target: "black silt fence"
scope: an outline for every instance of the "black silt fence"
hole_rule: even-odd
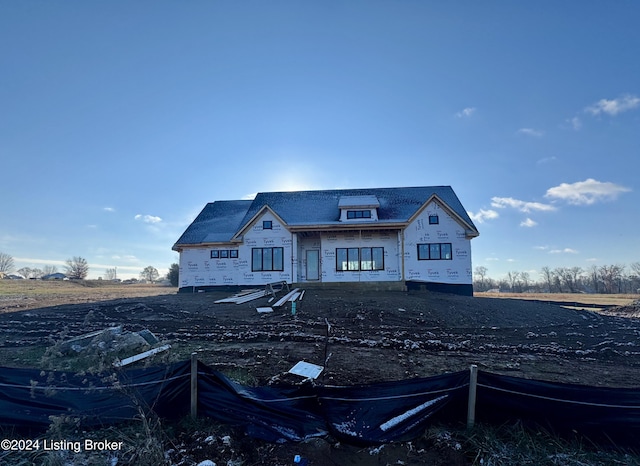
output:
[[[248,387],[234,382],[203,364],[187,361],[160,367],[120,370],[104,375],[76,375],[63,372],[8,368],[0,368],[0,425],[18,431],[45,432],[51,422],[50,416],[68,416],[80,418],[82,427],[101,427],[131,420],[143,413],[152,412],[165,419],[179,419],[189,414],[195,392],[191,386],[192,375],[197,384],[197,414],[238,427],[251,436],[274,442],[299,441],[306,438],[330,434],[344,442],[359,445],[371,445],[417,438],[433,423],[461,424],[473,417],[480,423],[504,423],[521,421],[532,426],[540,426],[560,434],[579,434],[599,443],[635,446],[640,435],[640,390],[594,387],[529,380],[481,372],[477,373],[477,384],[467,371],[433,377],[354,386],[324,386],[311,383],[274,387]]]

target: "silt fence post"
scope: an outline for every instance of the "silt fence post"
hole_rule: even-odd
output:
[[[467,428],[470,429],[474,427],[475,421],[476,396],[477,388],[477,365],[474,364],[470,366],[470,375],[469,388],[468,403],[467,424]]]
[[[190,406],[191,418],[196,419],[197,417],[197,398],[198,400],[197,387],[198,377],[197,370],[198,366],[197,353],[193,352],[191,355],[191,374],[190,381],[191,401]]]

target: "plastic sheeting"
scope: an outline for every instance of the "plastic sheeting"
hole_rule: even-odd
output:
[[[0,368],[0,425],[10,425],[21,431],[45,431],[51,423],[50,416],[68,416],[80,418],[83,426],[90,427],[106,425],[133,419],[142,412],[147,413],[152,410],[161,417],[176,418],[187,415],[189,407],[189,362],[181,362],[169,366],[122,371],[99,375],[78,375],[55,371],[9,368]]]
[[[640,435],[640,391],[636,389],[606,388],[556,383],[503,376],[479,371],[478,378],[476,419],[481,422],[501,423],[519,420],[526,423],[538,425],[562,435],[576,433],[599,443],[611,443],[615,445],[637,445],[637,440]]]
[[[198,414],[242,428],[248,435],[272,442],[297,441],[329,433],[344,442],[359,445],[370,445],[407,440],[420,436],[431,422],[462,423],[466,416],[469,379],[467,371],[433,377],[355,386],[320,386],[307,383],[300,386],[248,387],[234,382],[199,362],[198,367]],[[131,420],[152,411],[163,418],[174,419],[188,415],[190,406],[190,361],[160,367],[121,370],[101,375],[77,375],[61,372],[26,369],[0,368],[0,425],[12,426],[18,431],[45,431],[51,423],[50,416],[68,416],[80,418],[83,427],[97,427]],[[501,423],[519,421],[542,426],[559,434],[578,433],[598,443],[612,443],[618,445],[635,445],[640,434],[640,390],[593,387],[531,380],[479,372],[476,402],[476,421],[483,423]]]
[[[409,440],[422,434],[436,413],[446,407],[450,407],[449,416],[460,419],[461,412],[466,412],[469,380],[469,372],[463,371],[457,373],[433,377],[348,387],[318,387],[318,397],[321,408],[332,434],[337,438],[345,442],[358,445],[380,444],[394,441]]]
[[[199,363],[198,370],[198,413],[225,423],[242,428],[251,436],[272,442],[298,441],[315,436],[322,436],[327,434],[326,424],[318,410],[316,393],[310,385],[280,388],[268,387],[247,387],[231,381],[222,374]]]

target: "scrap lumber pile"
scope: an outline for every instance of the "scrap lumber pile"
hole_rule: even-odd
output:
[[[267,292],[264,290],[250,289],[248,290],[244,290],[227,298],[221,299],[213,302],[216,303],[231,303],[242,304],[266,296]]]

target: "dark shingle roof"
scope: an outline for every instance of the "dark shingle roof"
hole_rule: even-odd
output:
[[[179,239],[175,246],[208,242],[227,242],[265,206],[269,206],[284,222],[291,226],[339,224],[340,211],[338,205],[341,197],[353,196],[376,197],[380,205],[378,209],[378,224],[383,223],[406,222],[432,195],[436,195],[470,226],[476,229],[471,219],[450,186],[430,187],[376,188],[283,192],[258,193],[253,201],[218,201],[207,205]]]
[[[242,225],[242,221],[252,203],[252,200],[235,200],[233,201],[217,201],[212,203],[208,203],[196,218],[177,241],[175,245],[221,242],[229,241]]]

